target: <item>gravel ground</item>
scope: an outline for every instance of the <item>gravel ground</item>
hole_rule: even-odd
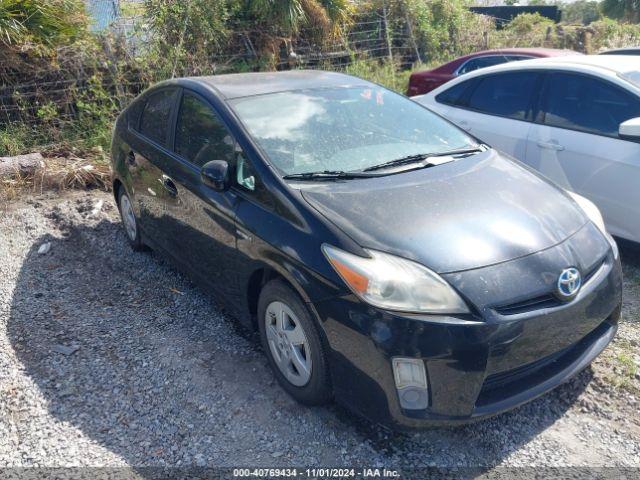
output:
[[[339,406],[308,408],[296,404],[278,387],[254,336],[241,330],[215,303],[154,253],[133,253],[127,245],[111,195],[91,191],[33,197],[0,207],[0,467],[31,466],[381,466],[404,469],[423,466],[473,466],[488,469],[497,466],[617,466],[640,467],[639,365],[640,315],[640,254],[624,249],[626,286],[623,319],[618,339],[592,367],[546,396],[507,414],[467,426],[449,429],[439,428],[413,434],[394,434],[356,419]]]

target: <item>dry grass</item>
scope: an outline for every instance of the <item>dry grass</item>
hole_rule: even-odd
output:
[[[90,189],[95,188],[107,191],[111,189],[111,174],[109,164],[102,159],[86,159],[73,156],[55,157],[45,158],[43,167],[30,174],[18,174],[0,179],[0,201],[7,202],[27,193],[41,193],[48,190],[61,191],[71,189]]]

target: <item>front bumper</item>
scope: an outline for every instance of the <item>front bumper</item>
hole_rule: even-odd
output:
[[[331,350],[332,377],[337,400],[372,421],[395,428],[417,428],[440,423],[464,423],[508,410],[539,396],[567,380],[589,365],[614,337],[620,312],[622,277],[620,264],[607,245],[599,245],[599,266],[573,300],[567,303],[534,305],[531,310],[516,310],[515,314],[500,314],[496,308],[474,304],[478,309],[475,315],[467,317],[400,315],[374,308],[349,295],[313,304],[323,325]],[[390,359],[396,356],[418,358],[424,360],[429,384],[429,408],[422,410],[405,410],[399,405]],[[527,262],[541,263],[544,256],[553,257],[554,252],[546,251],[518,261],[524,263],[519,268],[524,269]],[[469,282],[478,272],[468,273],[458,281]],[[455,279],[448,279],[456,286]]]

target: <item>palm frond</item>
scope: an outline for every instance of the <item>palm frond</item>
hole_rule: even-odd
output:
[[[62,38],[73,38],[84,30],[86,22],[84,14],[84,6],[81,0],[0,0],[0,41],[6,45],[14,45],[31,39],[39,43],[50,44]]]

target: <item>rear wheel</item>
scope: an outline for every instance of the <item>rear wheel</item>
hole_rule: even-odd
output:
[[[318,329],[307,308],[296,292],[280,280],[274,280],[265,285],[260,295],[258,307],[258,316],[260,332],[263,348],[279,383],[292,397],[301,403],[309,405],[316,405],[328,402],[332,395],[327,361],[320,337]]]
[[[120,187],[118,193],[118,205],[122,221],[128,241],[134,251],[142,251],[145,247],[142,241],[137,219],[133,210],[131,200],[123,187]]]

